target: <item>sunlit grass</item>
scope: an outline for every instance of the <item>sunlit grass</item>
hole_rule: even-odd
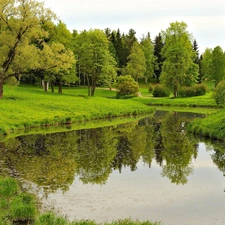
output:
[[[194,133],[197,134],[212,138],[219,139],[224,141],[225,139],[225,111],[224,109],[217,112],[213,113],[208,116],[202,120],[196,120],[190,124],[188,129]]]
[[[58,216],[51,212],[47,212],[39,217],[35,223],[34,225],[96,225],[100,224],[96,222],[91,220],[83,220],[70,222],[66,217]],[[124,219],[120,220],[116,220],[112,222],[108,223],[100,223],[102,224],[100,225],[163,225],[159,222],[154,222],[146,221],[142,222],[137,220],[127,219]]]
[[[84,123],[98,119],[114,118],[120,116],[125,116],[140,115],[153,112],[154,108],[167,107],[176,111],[175,107],[183,108],[186,111],[192,111],[204,113],[211,112],[219,108],[218,107],[212,97],[212,91],[208,91],[206,95],[186,98],[177,98],[173,99],[172,97],[154,98],[148,90],[149,84],[142,84],[141,91],[142,97],[138,97],[129,99],[115,99],[116,92],[107,88],[97,88],[95,95],[91,97],[87,95],[87,88],[81,87],[67,87],[63,89],[63,94],[59,94],[56,92],[44,92],[41,86],[21,85],[17,87],[4,86],[4,98],[0,100],[0,115],[1,119],[0,126],[0,134],[22,133],[25,132],[38,128],[56,126],[66,124]],[[202,106],[201,110],[197,109]]]
[[[4,90],[4,98],[0,100],[0,114],[1,118],[0,129],[0,133],[3,132],[7,133],[11,130],[24,129],[28,129],[32,127],[55,125],[68,123],[72,123],[76,121],[83,121],[100,118],[109,118],[124,115],[132,115],[151,112],[153,110],[141,103],[131,100],[127,100],[111,99],[116,95],[115,91],[105,90],[96,90],[96,96],[88,97],[86,88],[65,88],[63,94],[61,95],[57,93],[46,92],[45,93],[41,87],[33,86],[20,86],[15,88],[11,88],[6,86]]]

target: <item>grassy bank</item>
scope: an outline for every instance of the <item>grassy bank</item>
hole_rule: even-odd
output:
[[[10,134],[22,134],[25,132],[43,132],[40,128],[51,131],[55,130],[61,130],[76,129],[73,127],[85,127],[87,121],[92,121],[88,128],[97,127],[99,122],[95,119],[103,119],[100,124],[104,123],[104,119],[115,118],[121,116],[128,116],[148,114],[153,112],[155,108],[164,109],[169,106],[169,110],[177,110],[199,112],[207,114],[217,110],[218,112],[218,107],[211,97],[211,91],[203,96],[192,97],[188,98],[153,98],[146,88],[141,88],[142,97],[127,99],[115,99],[116,93],[107,89],[97,89],[94,97],[87,97],[87,89],[79,87],[64,88],[63,94],[48,92],[44,92],[40,86],[33,86],[21,85],[15,88],[8,86],[4,86],[4,98],[0,100],[0,115],[1,119],[0,128],[0,135],[5,134],[10,138]],[[204,128],[200,127],[200,121],[193,125],[193,131],[196,133],[206,134],[213,137],[216,132],[209,132],[208,128]],[[221,111],[217,119],[223,117],[224,111]],[[67,124],[64,128],[58,125]],[[218,121],[218,125],[222,125],[222,121]],[[211,130],[214,126],[208,125]],[[225,136],[220,133],[219,137]],[[211,118],[211,122],[215,121]],[[202,107],[200,110],[198,107]]]
[[[188,130],[196,134],[200,135],[214,139],[218,139],[224,141],[225,139],[225,110],[223,109],[222,109],[219,111],[211,114],[205,118],[201,120],[196,120],[191,123],[188,128]]]
[[[4,98],[0,100],[0,118],[1,116],[0,133],[8,134],[11,131],[29,129],[32,127],[39,127],[62,124],[68,124],[80,121],[84,121],[103,118],[112,118],[112,117],[133,115],[149,113],[153,111],[152,109],[140,102],[134,101],[131,99],[124,100],[112,99],[110,97],[115,96],[115,92],[107,90],[96,90],[96,96],[92,97],[87,97],[87,89],[81,88],[70,88],[64,89],[64,93],[61,95],[57,93],[44,92],[41,87],[33,86],[21,86],[13,88],[5,86],[4,93]]]

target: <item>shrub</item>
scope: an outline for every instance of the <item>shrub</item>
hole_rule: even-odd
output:
[[[224,80],[220,82],[219,82],[215,89],[213,94],[213,98],[215,101],[217,105],[224,105],[225,103],[225,80]]]
[[[206,85],[202,84],[197,84],[194,86],[196,89],[196,96],[198,96],[205,95],[207,91],[207,89]]]
[[[169,89],[160,84],[158,84],[158,86],[157,84],[153,90],[153,96],[156,97],[168,97],[170,95],[170,91],[168,90]]]
[[[184,86],[186,87],[181,87],[179,90],[178,95],[181,97],[190,97],[204,95],[206,94],[206,86],[202,84],[197,84],[197,85],[188,87]]]
[[[153,90],[152,84],[151,86],[150,84],[148,91],[151,93]]]
[[[115,97],[120,98],[122,96],[128,96],[132,97],[137,96],[139,92],[139,88],[137,82],[136,83],[132,76],[128,75],[124,75],[126,76],[122,76],[118,77],[117,82],[115,86],[118,90],[117,96]]]

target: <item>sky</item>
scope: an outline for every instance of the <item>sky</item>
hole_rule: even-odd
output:
[[[59,19],[66,24],[68,29],[72,31],[74,29],[80,32],[84,30],[95,29],[102,29],[109,28],[112,30],[116,30],[119,28],[121,32],[127,34],[130,28],[136,30],[136,37],[139,39],[149,32],[153,41],[155,37],[159,32],[168,28],[172,22],[185,22],[188,26],[187,31],[192,34],[194,40],[196,39],[199,49],[200,54],[204,52],[206,48],[214,48],[219,45],[225,52],[225,0],[139,0],[110,0],[112,1],[102,0],[45,0],[44,4],[46,8],[51,8],[53,12],[57,15]]]

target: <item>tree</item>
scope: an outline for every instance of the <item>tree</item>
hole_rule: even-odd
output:
[[[156,57],[154,55],[154,46],[152,42],[150,37],[150,33],[148,33],[146,37],[144,35],[142,39],[141,38],[141,43],[140,43],[145,56],[146,62],[146,70],[144,75],[145,79],[146,84],[148,80],[148,79],[154,75],[154,71],[156,63]]]
[[[0,98],[4,97],[3,96],[3,86],[4,82],[11,77],[15,77],[18,79],[21,74],[25,73],[36,65],[38,59],[36,56],[37,50],[35,46],[30,44],[32,39],[40,39],[47,35],[39,24],[44,24],[56,17],[49,9],[45,9],[42,2],[40,3],[34,0],[21,0],[15,1],[5,0],[1,0],[0,5],[0,73]]]
[[[202,55],[202,58],[200,63],[201,67],[201,71],[203,76],[203,79],[207,79],[211,80],[213,79],[212,62],[212,49],[208,48],[206,48]]]
[[[48,82],[52,83],[56,81],[59,86],[59,93],[62,93],[62,85],[65,81],[69,83],[74,81],[77,79],[73,68],[75,64],[75,58],[73,52],[69,49],[67,50],[63,44],[52,42],[54,43],[50,44],[43,43],[42,47],[43,48],[38,51],[38,56],[39,60],[37,66],[32,69],[32,71],[36,74],[40,74],[43,81],[44,79],[45,83],[45,91],[47,91],[46,87],[46,83]]]
[[[218,105],[223,105],[224,107],[225,103],[225,80],[223,80],[219,82],[215,89],[213,94],[213,98],[217,104]]]
[[[126,68],[124,69],[124,73],[127,74],[131,75],[135,80],[137,83],[138,81],[138,79],[143,78],[146,70],[146,59],[143,51],[139,43],[137,42],[135,42],[132,47],[131,52],[131,53],[128,57],[128,62]]]
[[[50,46],[52,48],[58,46],[58,50],[56,51],[52,49],[54,54],[53,53],[53,58],[57,59],[56,60],[53,64],[53,65],[57,65],[52,69],[51,70],[46,72],[45,75],[45,80],[49,81],[51,85],[52,89],[53,92],[54,90],[54,84],[57,84],[59,88],[57,92],[62,93],[62,85],[67,83],[71,83],[77,81],[77,79],[75,67],[75,57],[73,53],[74,48],[73,43],[73,37],[71,33],[67,28],[65,24],[61,21],[59,21],[59,23],[48,28],[47,30],[49,34],[49,37],[47,42]]]
[[[162,53],[165,58],[165,60],[163,63],[162,73],[160,77],[160,81],[166,86],[173,90],[174,97],[178,97],[178,90],[180,86],[184,85],[187,80],[192,84],[196,83],[196,81],[198,74],[198,66],[192,61],[195,56],[193,50],[191,40],[191,36],[188,32],[186,23],[182,22],[175,22],[170,24],[170,26],[167,30],[162,33],[165,41],[165,44],[162,50]]]
[[[215,85],[216,87],[218,83],[224,79],[225,75],[225,56],[223,51],[221,47],[219,46],[218,46],[214,48],[212,52],[212,70],[213,80],[215,81]]]
[[[104,32],[100,30],[96,29],[94,30],[84,31],[80,33],[76,39],[76,53],[78,57],[80,66],[83,74],[84,74],[87,80],[88,86],[88,95],[94,96],[97,83],[102,82],[103,77],[108,82],[114,78],[116,67],[115,68],[116,63],[113,57],[109,51],[109,43],[107,38]]]
[[[122,40],[124,44],[123,52],[124,62],[124,66],[123,64],[124,68],[126,66],[128,62],[128,58],[131,53],[133,45],[137,42],[137,39],[135,35],[136,35],[136,31],[132,29],[130,29],[128,33],[129,34],[124,35],[123,33],[122,38]]]
[[[164,45],[162,38],[162,36],[160,32],[155,38],[154,43],[154,55],[156,58],[156,67],[154,69],[155,71],[154,72],[156,76],[157,81],[159,82],[160,75],[162,71],[162,67],[164,59],[162,55],[162,49]]]
[[[192,46],[193,46],[193,50],[195,54],[195,56],[193,60],[194,63],[198,65],[199,69],[198,83],[201,83],[202,81],[202,76],[201,76],[202,74],[200,72],[200,66],[201,68],[200,63],[199,50],[198,45],[196,39],[194,39]]]

